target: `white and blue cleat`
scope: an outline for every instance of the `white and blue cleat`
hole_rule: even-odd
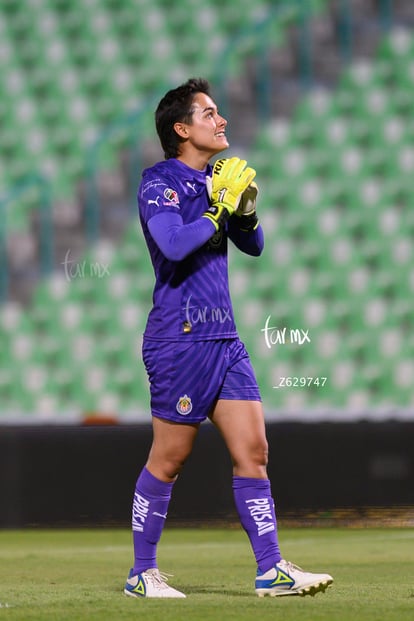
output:
[[[303,571],[301,568],[283,559],[266,572],[262,574],[258,569],[255,585],[255,592],[259,597],[263,597],[267,595],[272,597],[290,595],[298,595],[302,596],[309,595],[313,596],[319,592],[324,592],[333,582],[333,578],[328,574],[318,574]]]
[[[171,587],[167,583],[168,578],[165,574],[161,574],[158,569],[154,568],[138,574],[133,575],[133,570],[131,569],[124,588],[124,593],[129,596],[139,598],[143,597],[150,598],[185,598],[186,596],[179,591]]]

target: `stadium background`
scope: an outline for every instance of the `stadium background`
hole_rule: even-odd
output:
[[[343,515],[371,515],[374,508],[388,508],[388,515],[413,515],[414,347],[412,299],[414,287],[413,237],[414,107],[414,4],[408,0],[210,1],[186,0],[173,7],[161,0],[0,0],[0,499],[0,525],[128,523],[133,482],[144,461],[150,441],[147,379],[140,358],[140,338],[150,303],[153,277],[137,221],[135,195],[141,168],[161,158],[153,125],[153,107],[165,91],[192,76],[208,77],[221,113],[229,119],[230,153],[245,157],[256,168],[260,192],[260,216],[266,235],[265,253],[258,262],[231,252],[230,279],[239,331],[251,354],[264,399],[271,451],[269,471],[282,515],[327,520]],[[209,423],[202,427],[197,447],[177,485],[170,514],[173,521],[232,518],[229,458]],[[281,378],[320,378],[309,385],[281,385]],[[292,342],[290,329],[310,337],[302,343]],[[195,476],[199,480],[198,493],[186,493]]]

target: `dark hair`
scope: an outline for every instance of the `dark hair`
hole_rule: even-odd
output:
[[[179,146],[181,139],[176,132],[173,127],[176,122],[184,122],[191,125],[193,111],[192,106],[194,98],[197,93],[203,93],[210,96],[210,86],[207,80],[200,78],[192,78],[178,87],[167,92],[159,103],[155,113],[155,120],[156,128],[164,153],[166,159],[177,157],[179,153]]]

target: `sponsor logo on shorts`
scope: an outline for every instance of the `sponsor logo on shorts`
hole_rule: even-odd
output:
[[[176,405],[176,409],[179,414],[184,416],[189,414],[192,410],[193,406],[191,400],[191,399],[186,393],[184,396],[180,397]]]

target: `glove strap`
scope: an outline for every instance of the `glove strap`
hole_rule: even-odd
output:
[[[220,203],[212,203],[203,215],[205,217],[211,220],[215,225],[216,231],[222,226],[226,223],[230,216],[230,213],[224,204]]]
[[[256,212],[254,212],[250,215],[244,215],[240,216],[239,221],[240,219],[240,230],[244,231],[245,232],[250,232],[254,230],[258,227],[259,223],[258,216],[257,218]]]

